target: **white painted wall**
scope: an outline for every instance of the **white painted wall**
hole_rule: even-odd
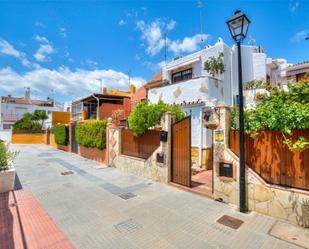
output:
[[[5,103],[2,103],[0,98],[0,111],[1,115],[0,124],[0,130],[4,129],[3,128],[3,124],[12,124],[15,122],[13,121],[11,122],[3,120],[6,115],[10,115],[17,118],[18,119],[22,118],[23,114],[32,112],[35,110],[44,110],[49,114],[53,111],[63,111],[63,109],[62,105],[57,105],[53,107],[43,106],[39,106],[28,104]]]

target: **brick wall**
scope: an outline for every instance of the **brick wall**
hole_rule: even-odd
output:
[[[94,160],[104,164],[105,164],[109,163],[107,161],[106,150],[100,150],[96,148],[89,148],[79,145],[78,146],[78,153],[79,155],[88,159]]]
[[[115,110],[119,109],[123,109],[123,105],[121,104],[108,103],[104,103],[99,107],[98,118],[101,119],[107,119],[107,118],[112,116],[112,112]]]

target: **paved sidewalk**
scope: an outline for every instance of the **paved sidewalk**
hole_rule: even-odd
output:
[[[164,184],[157,183],[111,168],[98,169],[97,163],[72,154],[56,150],[44,145],[11,145],[12,150],[19,150],[20,154],[16,161],[16,167],[21,186],[25,189],[30,189],[41,205],[48,213],[76,247],[82,249],[102,249],[109,248],[113,249],[154,248],[182,248],[187,249],[204,248],[249,248],[264,249],[269,248],[288,249],[301,248],[268,235],[269,230],[277,221],[269,217],[256,214],[241,214],[228,205],[216,202],[207,198],[189,193]],[[236,231],[215,222],[223,215],[230,215],[244,221],[243,225]]]

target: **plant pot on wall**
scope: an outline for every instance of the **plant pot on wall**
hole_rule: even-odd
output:
[[[2,171],[0,171],[0,193],[7,192],[13,190],[14,190],[14,186],[15,178],[16,173],[15,168],[10,168],[10,169]]]

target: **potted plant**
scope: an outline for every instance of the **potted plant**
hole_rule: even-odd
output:
[[[123,118],[124,111],[122,109],[118,109],[113,111],[112,112],[112,126],[115,127],[119,126],[121,118]]]
[[[2,141],[0,141],[0,193],[9,191],[14,190],[14,186],[15,176],[16,172],[13,166],[13,161],[17,155],[19,153],[15,152],[10,152],[7,145]]]
[[[204,70],[206,70],[211,76],[215,78],[219,78],[222,73],[224,73],[225,69],[224,68],[224,54],[222,53],[220,53],[218,57],[211,57],[206,61],[204,63]]]

